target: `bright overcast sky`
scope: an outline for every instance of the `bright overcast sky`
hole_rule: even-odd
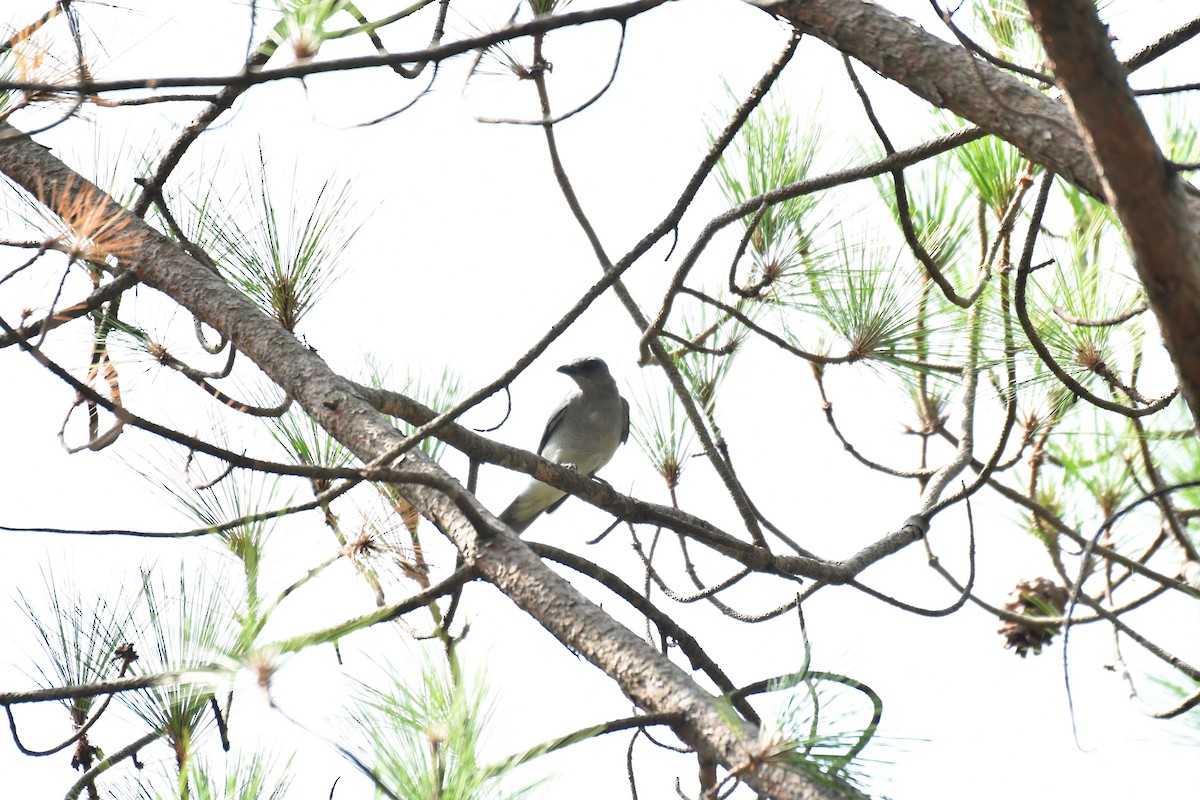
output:
[[[575,302],[600,271],[553,181],[538,129],[476,124],[470,113],[528,112],[485,76],[463,97],[461,59],[417,107],[377,126],[351,127],[402,106],[413,88],[382,71],[256,88],[184,164],[180,182],[223,159],[227,181],[236,181],[261,144],[281,185],[294,174],[303,191],[333,174],[353,180],[354,215],[365,224],[346,254],[347,273],[300,328],[306,340],[339,371],[361,378],[364,352],[391,368],[397,382],[408,372],[436,375],[449,365],[472,387],[495,378]],[[896,800],[948,800],[960,798],[1173,796],[1194,783],[1194,740],[1178,739],[1175,724],[1148,721],[1127,703],[1118,677],[1101,669],[1111,645],[1106,632],[1094,627],[1073,633],[1071,678],[1081,749],[1074,745],[1058,640],[1040,657],[1022,660],[1003,648],[996,620],[971,607],[948,619],[915,618],[848,590],[820,592],[805,608],[816,668],[852,674],[885,697],[884,744],[867,752],[880,763],[874,787]],[[661,218],[705,150],[704,124],[729,107],[722,80],[742,95],[777,55],[786,31],[768,15],[733,0],[690,0],[661,8],[632,22],[621,71],[608,96],[560,129],[564,161],[611,257],[618,257]],[[791,488],[763,501],[820,554],[840,558],[895,528],[916,508],[912,489],[862,473],[824,427],[812,380],[799,369],[766,385],[731,385],[723,411],[750,484],[771,485],[781,469],[795,475]],[[0,354],[6,390],[0,393],[0,524],[178,529],[189,526],[125,465],[149,439],[129,432],[112,452],[66,455],[55,439],[72,395],[12,347]],[[514,612],[500,593],[482,585],[467,592],[473,628],[464,649],[499,691],[496,754],[630,712],[613,685]],[[236,72],[247,40],[245,3],[128,1],[134,13],[78,2],[98,50],[92,71],[99,77]],[[326,799],[333,778],[344,775],[335,798],[367,797],[369,785],[323,743],[341,679],[329,653],[314,651],[286,665],[274,685],[279,706],[319,734],[307,734],[265,707],[249,684],[236,700],[232,731],[260,729],[285,752],[295,747],[302,776],[288,798]],[[37,598],[44,591],[39,571],[52,568],[56,579],[102,591],[119,575],[130,592],[142,563],[167,572],[198,545],[5,533],[0,586]],[[496,437],[529,448],[567,382],[553,368],[583,354],[604,356],[630,396],[649,379],[635,365],[637,332],[613,299],[603,299],[513,385],[513,416]],[[821,116],[829,132],[817,170],[850,164],[865,126],[834,54],[807,38],[777,91],[799,115]],[[193,107],[151,107],[127,112],[97,110],[37,138],[87,175],[96,163],[171,139]],[[682,612],[679,621],[708,640],[741,636],[745,646],[725,665],[738,684],[794,670],[803,654],[794,616],[753,628],[712,620],[706,607]],[[979,503],[980,593],[999,604],[1017,580],[1051,570],[1011,510]],[[542,792],[545,797],[625,797],[624,738],[577,748],[546,763],[559,777]],[[593,92],[611,65],[616,25],[549,37],[547,54],[560,97]],[[204,431],[208,400],[148,363],[125,369],[130,406],[189,432]],[[582,552],[640,582],[626,537],[615,535],[589,550],[583,543],[606,526],[605,516],[577,501],[531,528],[528,536]],[[842,418],[868,414],[855,428],[860,441],[897,441],[902,421],[895,391],[868,376],[837,383]],[[915,547],[869,572],[867,580],[912,602],[936,606],[952,600]],[[54,765],[21,756],[8,740],[0,745],[0,776],[13,797],[58,796],[75,778],[60,755]],[[0,602],[0,690],[32,687],[29,625],[6,595]],[[1195,11],[1192,2],[1116,3],[1114,21],[1126,53]],[[302,570],[327,556],[331,542],[316,516],[284,523],[279,571]],[[334,595],[348,580],[322,582],[290,625],[329,623],[370,608],[370,594]],[[927,137],[917,103],[868,80],[899,147]],[[602,473],[619,489],[662,502],[665,496],[638,450],[630,444]],[[963,569],[962,511],[939,516],[934,540],[953,569]],[[450,19],[452,36],[504,22],[508,8],[482,1]],[[680,758],[638,784],[645,797],[673,797],[673,775],[693,781],[695,762]],[[666,242],[652,250],[631,283],[653,297],[670,273]],[[355,644],[357,656],[387,662],[414,650],[398,636],[370,633]],[[723,202],[711,186],[699,196],[680,232],[680,253]],[[484,470],[479,497],[491,508],[501,508],[524,478]],[[682,502],[702,513],[714,486],[700,471],[685,478]],[[25,25],[50,3],[6,0],[0,24]],[[77,369],[87,356],[80,333],[63,336],[55,353]],[[504,416],[502,398],[468,414],[465,423],[486,429]],[[788,404],[802,428],[778,433],[769,426],[772,403]],[[64,731],[30,722],[21,732],[29,746],[46,746]],[[884,3],[932,28],[927,2]],[[0,313],[15,318],[23,298],[0,294]],[[23,719],[62,717],[58,706],[20,712]],[[639,630],[636,620],[605,596],[605,607]],[[111,751],[135,737],[118,732],[102,743]],[[744,606],[765,611],[772,600],[741,596]],[[761,354],[749,349],[741,367],[748,376]],[[852,210],[851,224],[869,227],[874,221]],[[463,477],[465,464],[450,458],[446,466]],[[518,307],[495,300],[512,296],[522,286]],[[129,306],[154,301],[143,288]],[[187,330],[182,314],[163,327]]]

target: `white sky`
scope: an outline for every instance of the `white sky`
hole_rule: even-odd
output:
[[[493,379],[573,303],[600,272],[555,186],[539,130],[473,123],[459,91],[465,62],[459,61],[414,110],[376,127],[345,128],[400,106],[413,88],[385,73],[285,84],[256,88],[177,173],[178,186],[222,153],[233,181],[260,141],[276,174],[313,185],[332,172],[351,179],[363,230],[347,252],[347,274],[301,327],[306,340],[339,371],[362,376],[361,355],[371,352],[397,376],[454,367],[471,386]],[[1095,626],[1072,633],[1072,680],[1083,751],[1073,743],[1062,679],[1061,641],[1041,657],[1022,660],[1002,649],[996,621],[970,607],[947,620],[914,618],[848,590],[827,590],[805,607],[816,668],[851,674],[885,697],[884,746],[867,751],[882,761],[874,788],[896,799],[1171,796],[1189,783],[1195,748],[1172,724],[1148,721],[1131,708],[1116,676],[1103,670],[1111,644]],[[560,146],[575,187],[614,260],[661,218],[705,150],[704,120],[727,106],[722,79],[741,95],[777,55],[786,34],[768,15],[733,0],[672,3],[632,23],[617,84],[592,110],[559,128]],[[913,488],[866,474],[847,457],[824,425],[808,369],[758,346],[747,349],[722,397],[722,424],[747,483],[768,516],[820,554],[841,557],[897,527],[916,506]],[[119,462],[148,440],[130,431],[112,452],[67,456],[54,440],[72,395],[12,347],[1,355],[7,390],[0,393],[0,436],[0,524],[175,529],[189,526]],[[494,589],[471,587],[465,608],[474,623],[464,652],[486,668],[501,697],[494,755],[630,712],[616,688],[510,608]],[[81,6],[107,51],[94,66],[99,77],[235,72],[245,43],[245,7],[211,0],[204,3],[133,3],[134,14]],[[138,565],[149,563],[169,578],[179,560],[205,545],[6,533],[0,587],[39,597],[43,564],[78,587],[134,586]],[[648,379],[634,364],[637,332],[613,299],[605,298],[513,384],[513,417],[495,436],[529,448],[567,382],[553,368],[584,353],[603,356],[632,395]],[[820,114],[830,132],[817,169],[847,164],[862,117],[833,53],[808,38],[781,81],[781,93],[800,114]],[[750,628],[727,622],[703,605],[676,612],[739,684],[796,669],[802,649],[794,616]],[[321,743],[271,712],[248,684],[235,702],[234,737],[256,729],[285,752],[295,747],[301,776],[288,798],[324,798],[339,774],[338,799],[369,796],[369,784]],[[190,118],[191,109],[99,111],[38,138],[81,169],[114,153],[173,138],[172,121]],[[1052,571],[1008,509],[979,504],[979,592],[998,604],[1018,579]],[[831,396],[855,440],[884,454],[904,452],[900,395],[867,375],[831,377]],[[288,713],[329,737],[344,680],[326,649],[295,658],[276,677],[275,698]],[[623,735],[538,762],[557,776],[546,797],[626,797]],[[187,430],[205,431],[209,403],[189,385],[144,362],[123,370],[131,407]],[[578,551],[640,584],[640,571],[621,533],[590,549],[582,544],[606,526],[605,516],[577,501],[533,527],[528,536]],[[560,109],[576,84],[592,88],[609,67],[615,24],[550,38],[547,53]],[[342,572],[319,581],[276,630],[304,629],[368,610],[370,594]],[[868,572],[866,581],[914,603],[939,606],[953,599],[915,547]],[[647,255],[631,280],[650,313],[680,254],[723,203],[717,190],[707,186],[685,220],[673,261],[665,262],[669,241]],[[21,756],[7,739],[0,743],[0,775],[23,796],[58,796],[74,779],[63,753],[50,763]],[[286,521],[276,533],[278,578],[287,581],[328,555],[332,541],[316,516]],[[1118,4],[1112,20],[1130,51],[1188,16],[1188,2]],[[31,688],[28,625],[5,598],[0,610],[0,689]],[[925,138],[919,103],[867,80],[898,147]],[[640,452],[629,445],[603,472],[616,487],[653,500],[666,500]],[[697,467],[683,481],[681,503],[732,524],[735,519],[710,475]],[[373,631],[342,647],[356,669],[369,660],[401,660],[410,649],[398,636]],[[694,791],[695,761],[676,758],[644,773],[642,797],[672,796],[675,774]],[[939,517],[932,539],[946,563],[963,575],[964,524],[960,510]],[[44,746],[65,732],[39,724],[63,713],[57,708],[18,710],[26,744]],[[479,496],[501,508],[524,479],[485,468]],[[487,79],[472,87],[472,109],[518,108]],[[84,363],[83,333],[64,334],[53,351],[74,368]],[[0,22],[24,23],[48,4],[9,0]],[[489,428],[504,414],[503,401],[493,400],[467,416],[466,424]],[[734,594],[746,610],[766,610],[788,598]],[[929,23],[927,3],[889,3],[889,8]],[[483,2],[472,19],[498,25],[508,12]],[[26,299],[0,289],[0,311],[10,318]],[[590,592],[638,631],[638,621],[608,595]],[[125,309],[155,307],[153,292],[142,288]],[[113,729],[101,744],[113,751],[134,737]],[[717,243],[710,261],[718,271],[733,247]],[[180,338],[191,323],[182,316],[163,329]],[[785,431],[769,428],[776,408],[789,415]],[[431,556],[447,567],[453,558],[445,547]],[[233,442],[250,429],[227,422]],[[450,35],[470,30],[455,13]],[[643,741],[638,752],[645,766],[655,758]],[[463,476],[464,463],[450,458],[447,467]],[[1194,607],[1175,610],[1194,624]]]

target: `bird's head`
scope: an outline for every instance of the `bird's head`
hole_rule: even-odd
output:
[[[609,382],[613,380],[606,364],[602,359],[595,357],[585,357],[573,361],[559,367],[557,371],[570,377],[581,386]]]

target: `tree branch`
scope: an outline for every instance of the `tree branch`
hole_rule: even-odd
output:
[[[1055,73],[1083,135],[1084,142],[1099,171],[1103,198],[1116,210],[1134,255],[1134,265],[1163,333],[1164,342],[1179,375],[1182,393],[1195,419],[1200,418],[1200,352],[1195,345],[1200,339],[1200,244],[1196,237],[1195,215],[1190,213],[1182,183],[1162,154],[1128,85],[1125,71],[1112,52],[1106,27],[1099,19],[1094,4],[1081,0],[1029,0],[1027,4],[1055,68]]]

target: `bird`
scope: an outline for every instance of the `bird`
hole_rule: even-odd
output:
[[[598,357],[584,357],[570,362],[556,369],[576,382],[577,388],[566,396],[548,420],[537,451],[543,458],[590,477],[610,461],[618,447],[627,440],[630,426],[629,404],[621,395],[606,363]],[[568,498],[565,492],[533,479],[500,515],[499,519],[520,534],[543,512],[551,513]]]

